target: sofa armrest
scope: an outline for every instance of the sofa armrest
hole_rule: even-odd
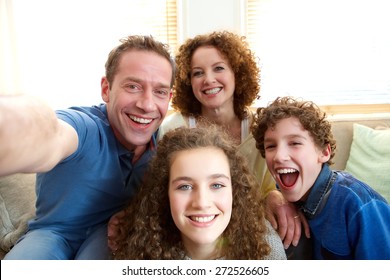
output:
[[[12,175],[0,177],[0,215],[1,219],[0,226],[0,248],[6,252],[12,247],[22,234],[26,233],[27,227],[27,221],[35,216],[35,204],[36,200],[35,189],[35,184],[36,178],[35,174],[15,174]]]

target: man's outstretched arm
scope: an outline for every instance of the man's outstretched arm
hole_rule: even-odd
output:
[[[44,102],[36,98],[25,95],[0,95],[0,176],[6,175],[19,172],[42,172],[50,170],[63,159],[72,154],[77,149],[78,141],[78,137],[76,131],[68,124],[58,119],[54,111]]]

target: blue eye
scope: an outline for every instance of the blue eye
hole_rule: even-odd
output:
[[[217,183],[216,183],[212,185],[212,188],[215,189],[220,189],[220,188],[224,187],[224,185]]]
[[[184,184],[186,185],[181,185],[177,188],[180,190],[188,190],[192,189],[192,186],[188,184]]]

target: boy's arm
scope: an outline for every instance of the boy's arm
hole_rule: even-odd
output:
[[[78,137],[76,131],[68,124],[58,119],[54,111],[47,105],[43,102],[33,97],[24,95],[0,95],[0,176],[21,172],[31,173],[36,172],[44,172],[50,170],[63,159],[72,154],[77,149],[78,141]]]

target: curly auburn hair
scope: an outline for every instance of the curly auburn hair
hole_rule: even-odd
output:
[[[252,125],[251,131],[256,141],[256,147],[260,152],[263,157],[265,157],[264,139],[265,133],[268,128],[273,128],[281,120],[287,118],[294,117],[298,119],[305,130],[309,132],[318,148],[323,149],[329,144],[331,149],[331,154],[329,159],[327,162],[330,166],[333,162],[331,161],[335,154],[336,144],[331,128],[331,123],[326,118],[326,113],[321,111],[321,109],[314,103],[310,101],[304,101],[292,98],[293,97],[279,97],[266,107],[258,108],[256,112],[255,119]]]
[[[175,63],[173,59],[170,54],[170,50],[168,45],[163,43],[156,40],[151,36],[133,35],[120,39],[120,45],[115,48],[109,53],[108,58],[105,64],[105,74],[111,88],[115,76],[118,70],[120,60],[124,53],[133,50],[141,50],[153,52],[167,59],[170,63],[172,67],[172,72],[171,87],[173,86],[175,74]]]
[[[145,180],[134,200],[125,208],[125,218],[117,239],[118,249],[113,257],[117,259],[184,259],[185,249],[181,240],[181,233],[175,224],[171,215],[168,193],[169,183],[169,173],[172,160],[177,152],[205,147],[215,147],[222,150],[226,155],[229,161],[231,175],[233,202],[231,219],[220,240],[220,250],[225,259],[263,259],[270,254],[271,249],[265,237],[268,233],[265,221],[264,207],[259,195],[257,183],[247,167],[246,160],[242,157],[223,131],[214,125],[189,128],[182,127],[168,132],[159,143],[157,153],[153,158],[146,175]]]
[[[192,115],[196,117],[200,116],[201,112],[201,104],[196,98],[193,92],[191,84],[191,61],[193,54],[197,48],[204,46],[212,46],[216,48],[223,57],[227,59],[234,73],[235,79],[234,104],[234,112],[240,120],[244,119],[247,114],[246,108],[251,105],[254,100],[259,97],[260,85],[260,69],[257,64],[254,54],[250,49],[244,37],[241,37],[234,33],[226,31],[221,31],[197,36],[192,39],[188,39],[181,45],[175,58],[177,67],[172,102],[172,107],[186,116]]]

